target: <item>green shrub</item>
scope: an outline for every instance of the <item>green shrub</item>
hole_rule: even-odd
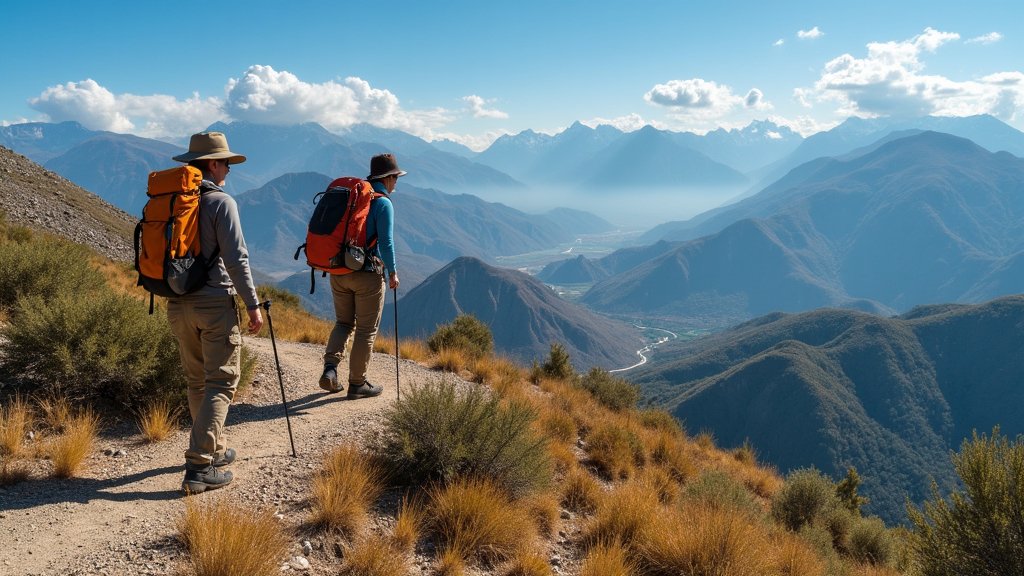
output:
[[[715,470],[703,472],[696,480],[687,484],[683,493],[685,499],[698,501],[719,509],[728,509],[737,510],[755,516],[760,513],[760,509],[751,492],[740,482],[724,472]]]
[[[163,315],[150,315],[143,301],[122,295],[99,292],[84,299],[76,294],[63,294],[49,298],[32,296],[19,299],[13,318],[0,332],[5,339],[1,348],[6,359],[2,368],[7,375],[41,392],[87,399],[109,398],[130,409],[140,407],[148,398],[173,396],[183,383],[177,346]]]
[[[431,351],[435,353],[442,349],[458,349],[475,359],[482,358],[493,351],[493,339],[490,329],[482,322],[471,315],[461,314],[451,323],[440,326],[428,340],[427,343]]]
[[[612,376],[609,372],[595,366],[585,375],[580,378],[578,382],[579,386],[588,391],[604,406],[616,412],[635,407],[640,396],[639,388],[625,380]]]
[[[860,496],[858,492],[861,481],[858,473],[855,467],[849,466],[845,478],[836,484],[836,495],[842,505],[852,513],[859,515],[861,507],[869,502],[867,498]]]
[[[569,354],[561,344],[557,343],[552,343],[550,349],[548,358],[538,367],[535,370],[534,380],[537,380],[536,376],[540,376],[553,379],[566,380],[570,380],[575,377],[575,372],[570,360]]]
[[[919,509],[911,505],[907,510],[914,529],[910,542],[922,574],[929,576],[974,576],[1024,573],[1021,550],[1024,539],[1024,441],[1019,437],[1012,442],[1000,434],[997,426],[990,437],[974,433],[972,440],[963,442],[959,453],[953,456],[954,466],[963,484],[963,491],[954,491],[947,500],[939,493],[936,484],[932,485],[932,497]]]
[[[52,237],[31,235],[24,241],[6,241],[0,250],[0,307],[10,309],[15,307],[19,296],[39,296],[51,299],[66,295],[84,299],[86,295],[103,287],[105,281],[101,273],[90,265],[91,252],[85,247]]]
[[[875,565],[889,565],[892,559],[894,550],[893,540],[883,521],[879,517],[859,518],[853,525],[849,535],[848,553],[853,558],[863,563],[869,563]]]
[[[385,430],[380,440],[379,452],[390,465],[395,478],[411,484],[421,484],[437,481],[447,483],[459,477],[473,477],[486,478],[517,497],[547,486],[550,482],[553,471],[545,441],[530,429],[536,417],[535,409],[522,402],[502,402],[480,386],[460,390],[453,382],[435,381],[412,389],[387,411]]]
[[[860,519],[859,514],[852,512],[844,506],[840,505],[838,506],[830,506],[818,514],[818,523],[821,527],[827,531],[831,538],[831,544],[834,549],[841,552],[848,552],[850,533],[854,526]]]
[[[772,516],[792,531],[799,531],[801,527],[812,522],[821,514],[832,506],[838,505],[833,482],[816,468],[804,468],[793,471],[789,474],[783,487],[772,500]]]

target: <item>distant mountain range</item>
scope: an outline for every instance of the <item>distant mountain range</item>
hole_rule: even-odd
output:
[[[719,232],[680,244],[657,257],[637,261],[635,268],[594,285],[581,302],[605,312],[715,316],[724,324],[775,311],[800,311],[822,306],[842,306],[881,312],[906,310],[917,304],[948,302],[975,302],[1018,291],[1024,280],[1024,228],[1020,224],[1024,212],[1024,160],[1006,152],[992,153],[965,139],[932,131],[888,142],[863,155],[847,160],[821,159],[803,165],[757,195],[708,217],[697,229],[722,227]]]
[[[582,371],[594,366],[617,369],[636,362],[636,352],[642,345],[639,333],[630,325],[603,317],[559,298],[551,289],[533,277],[517,271],[490,266],[475,258],[463,257],[455,260],[429,277],[399,300],[401,337],[428,337],[442,324],[450,322],[459,314],[471,314],[489,326],[494,338],[496,351],[526,364],[546,359],[552,342],[564,345],[576,367]],[[391,330],[394,322],[385,317],[381,330]]]
[[[856,466],[864,481],[863,492],[872,500],[867,509],[891,521],[905,520],[904,501],[922,502],[934,477],[945,490],[956,480],[948,455],[974,430],[987,433],[996,424],[1011,438],[1024,431],[1024,296],[1011,296],[978,305],[942,305],[917,308],[900,317],[886,318],[849,310],[821,310],[794,315],[772,314],[700,340],[666,345],[655,352],[651,362],[627,373],[631,381],[639,383],[650,402],[668,408],[691,432],[708,431],[724,446],[738,446],[750,440],[762,460],[778,466],[781,472],[812,465],[835,477],[843,476],[848,465]]]

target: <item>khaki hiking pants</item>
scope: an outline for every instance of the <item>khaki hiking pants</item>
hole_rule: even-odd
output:
[[[188,448],[185,453],[186,463],[194,467],[204,467],[212,463],[215,456],[223,454],[225,449],[224,424],[240,378],[240,354],[241,338],[233,296],[200,297],[168,299],[168,321],[179,345],[179,352],[187,380],[189,409],[193,424]]]
[[[381,274],[369,272],[353,272],[345,275],[331,275],[330,280],[336,317],[336,322],[328,340],[324,357],[325,365],[338,366],[341,362],[346,341],[354,331],[354,338],[349,355],[349,383],[359,385],[365,381],[373,345],[381,319],[385,295],[384,280]]]

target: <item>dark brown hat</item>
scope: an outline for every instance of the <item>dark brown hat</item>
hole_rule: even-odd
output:
[[[394,175],[400,177],[406,175],[407,172],[400,170],[393,154],[385,153],[372,157],[370,165],[370,174],[366,180],[375,180]]]
[[[246,161],[246,157],[231,151],[228,146],[226,136],[220,132],[202,132],[191,136],[188,152],[174,157],[173,160],[187,163],[195,160],[212,159],[227,159],[230,164],[238,164]]]

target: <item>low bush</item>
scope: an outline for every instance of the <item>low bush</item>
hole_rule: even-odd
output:
[[[794,471],[787,475],[785,484],[772,501],[772,514],[775,519],[792,531],[799,531],[801,527],[814,521],[818,516],[831,507],[839,505],[833,482],[816,468],[802,468]]]
[[[571,380],[576,374],[571,362],[569,354],[561,344],[553,342],[550,346],[549,356],[542,364],[534,367],[534,371],[533,379],[536,384],[541,377],[559,380]]]
[[[2,345],[6,360],[2,367],[8,376],[40,392],[54,396],[64,396],[74,399],[91,399],[108,398],[131,410],[153,396],[168,396],[181,390],[183,379],[176,343],[165,318],[160,315],[149,315],[146,307],[138,299],[106,292],[83,298],[76,293],[52,297],[30,296],[19,300],[14,318],[0,330],[5,339]]]
[[[270,511],[250,511],[236,507],[223,500],[210,501],[198,496],[186,499],[185,512],[179,523],[179,533],[188,550],[192,568],[196,576],[275,576],[280,574],[280,565],[288,550],[289,542],[279,523]]]
[[[440,326],[428,340],[427,343],[431,351],[437,353],[443,349],[457,349],[463,351],[470,359],[482,358],[493,351],[493,337],[489,328],[482,322],[471,315],[461,314],[450,323]]]
[[[762,510],[746,487],[731,476],[721,471],[715,470],[710,470],[703,473],[695,480],[686,485],[683,494],[685,500],[698,503],[715,508],[735,510],[750,515],[758,515]]]
[[[613,376],[605,370],[595,367],[577,381],[580,387],[588,391],[604,406],[616,412],[620,412],[635,407],[640,397],[640,392],[637,386],[623,379]]]
[[[43,297],[47,298],[74,297],[84,301],[84,296],[104,287],[104,276],[91,265],[91,253],[86,247],[58,238],[42,235],[32,235],[24,241],[4,241],[0,254],[0,308],[14,308],[20,297]]]
[[[848,554],[860,562],[884,566],[889,564],[894,556],[894,545],[892,537],[882,520],[876,517],[860,518],[853,524],[849,534]]]
[[[474,386],[461,389],[450,381],[434,381],[412,389],[386,412],[385,430],[379,441],[378,451],[391,468],[397,481],[413,484],[423,484],[435,481],[445,483],[461,476],[488,478],[514,496],[521,496],[548,485],[552,476],[552,467],[546,448],[546,440],[531,430],[537,412],[527,404],[517,401],[503,402],[483,388]]]

